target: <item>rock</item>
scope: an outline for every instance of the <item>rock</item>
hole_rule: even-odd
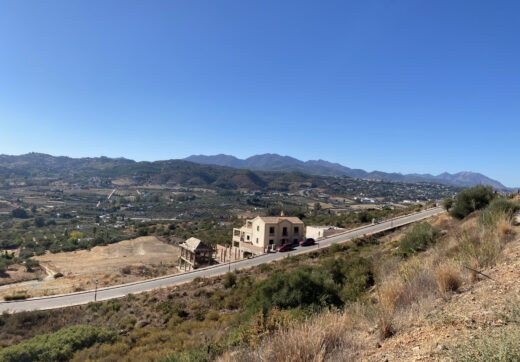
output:
[[[437,350],[440,351],[448,350],[448,347],[442,344],[438,344],[437,346]]]
[[[375,345],[375,348],[381,348],[382,347],[380,343],[378,341]]]

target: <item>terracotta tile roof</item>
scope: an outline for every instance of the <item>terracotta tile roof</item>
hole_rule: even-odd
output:
[[[303,224],[303,222],[297,217],[288,217],[284,216],[274,217],[269,217],[257,216],[266,223],[278,223],[283,220],[286,220],[294,224]]]

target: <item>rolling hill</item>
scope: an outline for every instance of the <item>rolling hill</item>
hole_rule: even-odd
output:
[[[495,189],[501,191],[510,191],[510,189],[498,181],[490,178],[482,174],[468,171],[451,174],[446,172],[438,175],[389,173],[378,171],[367,172],[361,169],[353,169],[337,163],[334,163],[323,160],[316,160],[302,161],[292,157],[269,153],[265,154],[252,156],[246,159],[240,159],[234,156],[221,154],[212,156],[200,155],[193,155],[184,159],[187,161],[209,165],[218,165],[245,169],[267,171],[295,171],[314,175],[333,176],[347,176],[364,179],[407,182],[433,182],[462,187],[474,186],[478,184],[490,185]]]

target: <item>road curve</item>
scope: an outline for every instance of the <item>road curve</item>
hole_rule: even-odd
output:
[[[182,274],[176,274],[127,284],[97,289],[97,297],[94,290],[53,296],[6,302],[0,302],[0,313],[6,312],[13,313],[34,310],[46,310],[84,304],[94,301],[95,297],[99,301],[123,297],[131,293],[139,293],[191,281],[198,277],[211,277],[221,275],[233,270],[247,268],[287,257],[287,255],[296,255],[308,251],[329,246],[334,243],[341,243],[362,236],[381,232],[412,223],[429,217],[444,212],[443,208],[437,207],[413,214],[385,221],[374,225],[370,225],[347,231],[319,241],[318,245],[305,247],[296,246],[293,251],[285,253],[269,253],[254,258],[242,260],[228,264],[221,264]]]

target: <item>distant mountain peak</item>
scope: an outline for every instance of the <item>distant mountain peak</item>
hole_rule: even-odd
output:
[[[240,159],[234,156],[222,154],[212,156],[202,155],[195,155],[185,158],[185,160],[197,163],[232,167],[246,169],[266,171],[296,171],[315,175],[334,176],[348,176],[357,178],[406,182],[433,182],[446,184],[463,187],[474,186],[478,184],[491,185],[494,189],[502,191],[508,191],[509,189],[498,181],[492,179],[482,174],[470,171],[463,171],[453,174],[444,172],[436,176],[429,174],[411,174],[391,173],[379,171],[368,172],[361,169],[352,169],[346,166],[321,159],[316,160],[302,161],[290,156],[284,156],[274,153],[267,153],[251,156],[245,159]]]

